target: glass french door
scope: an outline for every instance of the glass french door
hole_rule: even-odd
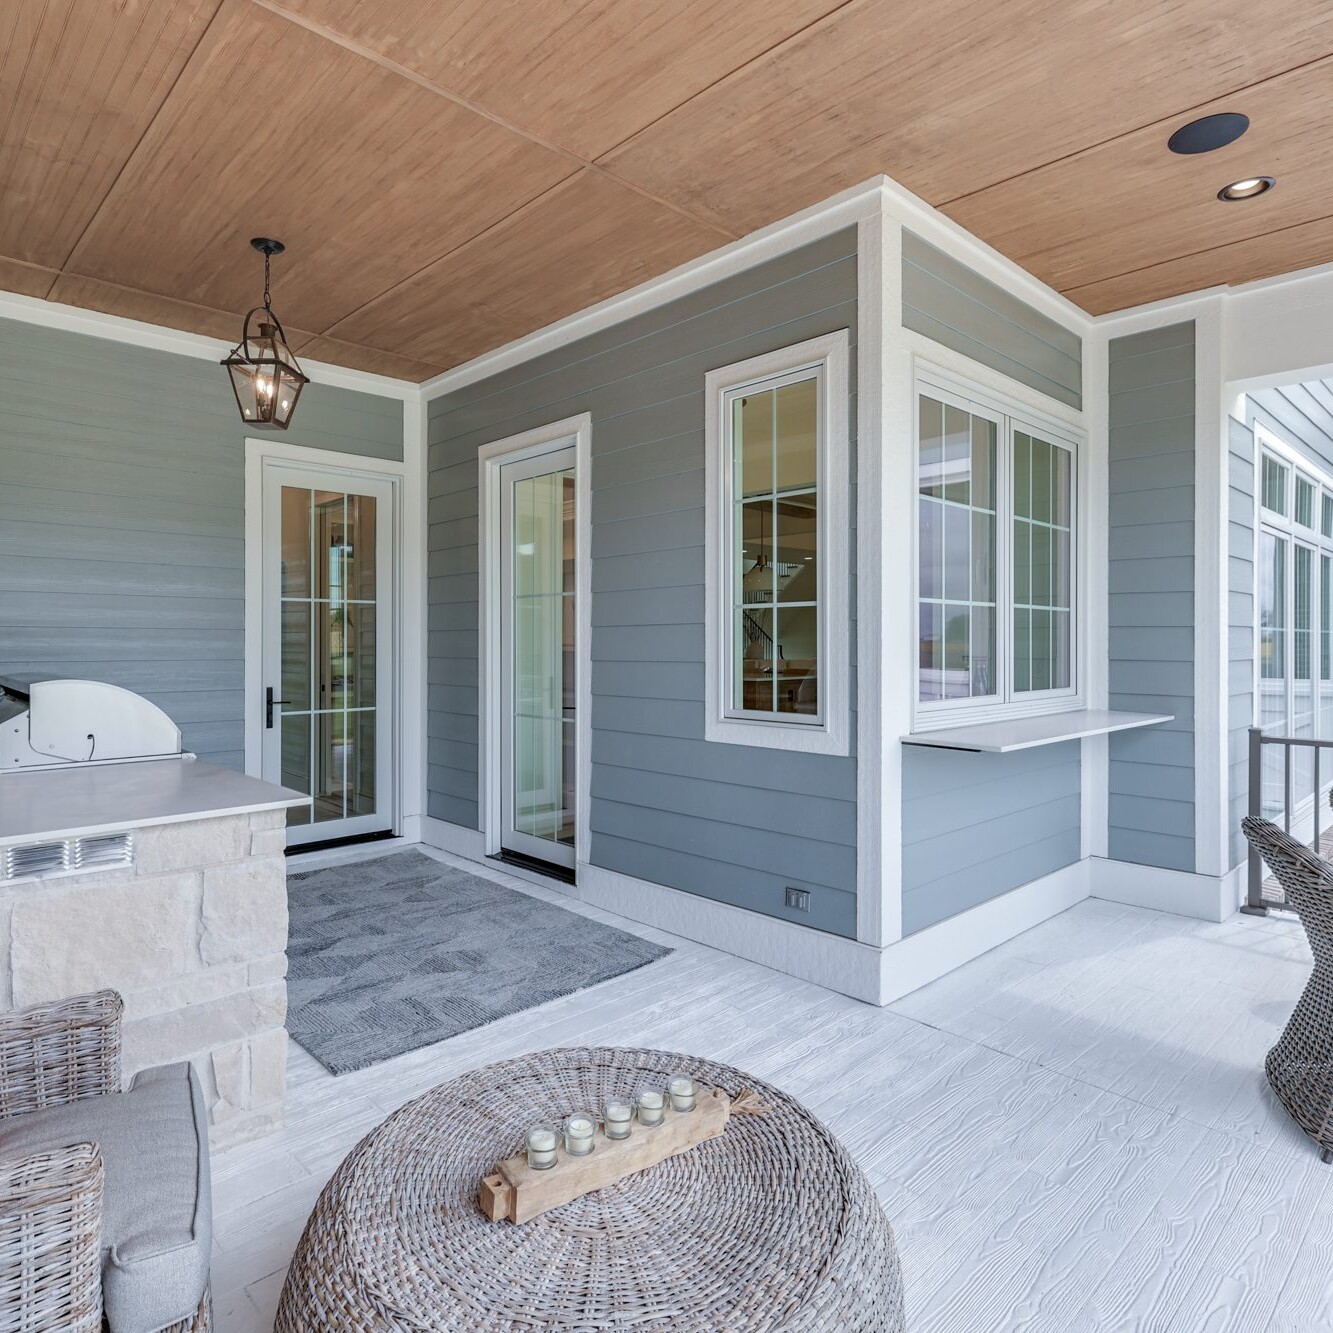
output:
[[[311,803],[288,811],[289,846],[391,830],[394,824],[391,705],[393,498],[391,483],[283,465],[264,470],[263,574],[263,776],[312,796]]]
[[[501,849],[571,868],[575,861],[576,795],[576,489],[575,450],[570,448],[501,466]]]

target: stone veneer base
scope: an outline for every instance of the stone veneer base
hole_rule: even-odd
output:
[[[0,886],[0,1009],[11,1009],[111,986],[125,998],[124,1061],[126,1077],[146,1067],[189,1059],[195,1065],[210,1107],[210,1142],[216,1149],[265,1134],[281,1125],[285,1092],[287,913],[284,810],[144,827],[136,832],[135,866]]]

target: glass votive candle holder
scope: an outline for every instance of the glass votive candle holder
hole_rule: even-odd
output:
[[[668,1083],[668,1089],[672,1110],[678,1112],[691,1112],[695,1110],[697,1101],[697,1091],[695,1082],[691,1077],[683,1075],[672,1076]]]
[[[659,1088],[646,1086],[640,1088],[636,1095],[636,1107],[637,1117],[640,1124],[649,1127],[657,1126],[663,1123],[666,1100],[665,1094]]]
[[[566,1153],[572,1156],[590,1155],[594,1151],[596,1123],[591,1115],[577,1111],[564,1120],[564,1145]]]
[[[612,1099],[607,1102],[604,1108],[603,1122],[606,1137],[611,1140],[621,1140],[630,1138],[634,1108],[627,1102],[617,1099]]]
[[[559,1136],[556,1130],[547,1126],[538,1126],[529,1130],[526,1141],[526,1158],[528,1166],[535,1170],[544,1170],[556,1165]]]

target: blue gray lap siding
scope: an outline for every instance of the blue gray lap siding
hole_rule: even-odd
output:
[[[244,598],[244,440],[247,434],[222,368],[210,361],[10,320],[0,322],[0,627],[0,673],[84,676],[122,685],[155,701],[181,726],[185,748],[235,769],[243,766]],[[401,401],[315,384],[307,386],[285,441],[379,458],[402,459],[403,411]]]
[[[840,329],[849,330],[855,367],[857,273],[854,230],[847,230],[431,402],[429,420],[429,815],[478,828],[477,743],[477,447],[585,411],[592,416],[592,692],[591,864],[846,936],[856,934],[856,760],[709,743],[704,740],[704,379],[706,371]],[[812,889],[811,913],[794,912],[783,903],[787,884]]]
[[[1082,344],[1079,336],[910,231],[903,232],[902,293],[902,321],[904,326],[1076,409],[1082,405]]]
[[[1109,560],[1108,564],[1109,706],[1113,709],[1172,714],[1171,724],[1110,736],[1108,853],[1112,859],[1189,872],[1195,869],[1194,667],[1195,331],[1192,321],[1111,340],[1109,347]]]
[[[1081,854],[1080,747],[1074,742],[1005,756],[903,747],[902,921],[904,934],[914,933],[1078,861]],[[908,231],[903,238],[903,322],[905,326],[1070,406],[1081,406],[1082,350],[1081,338]]]

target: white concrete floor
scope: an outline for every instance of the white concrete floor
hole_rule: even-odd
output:
[[[222,1333],[269,1331],[288,1260],[320,1188],[357,1139],[410,1097],[473,1066],[533,1049],[572,1043],[637,1045],[684,1050],[732,1063],[796,1094],[835,1130],[866,1170],[895,1228],[904,1266],[910,1330],[989,1330],[1166,1330],[1301,1333],[1333,1328],[1333,1170],[1288,1120],[1263,1081],[1262,1060],[1308,976],[1310,955],[1294,920],[1239,917],[1220,927],[1098,901],[1085,902],[884,1011],[730,957],[582,907],[555,893],[494,872],[493,878],[677,946],[673,956],[603,985],[337,1080],[297,1047],[292,1050],[287,1128],[215,1159],[215,1327]]]

